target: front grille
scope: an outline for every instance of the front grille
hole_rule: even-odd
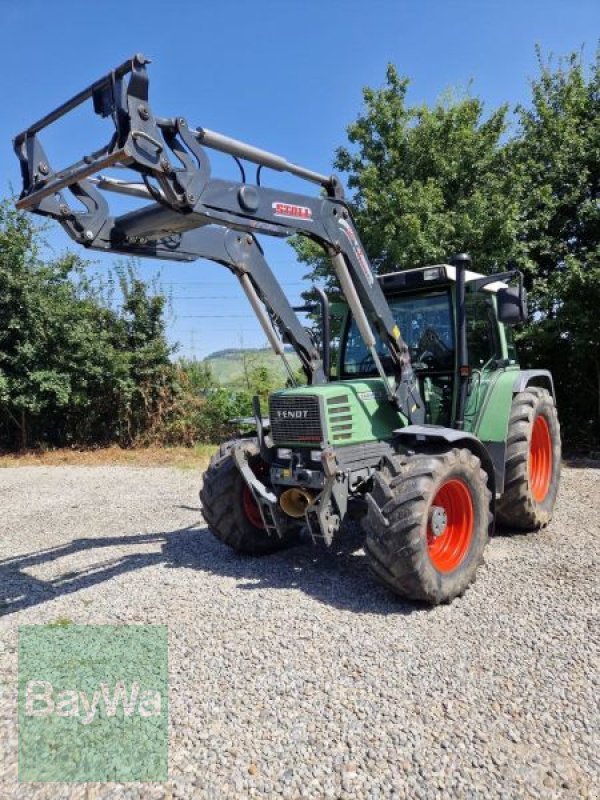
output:
[[[323,440],[319,402],[316,396],[275,396],[270,397],[270,409],[271,435],[275,443],[319,443]]]

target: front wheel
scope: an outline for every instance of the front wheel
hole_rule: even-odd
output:
[[[237,466],[233,457],[233,449],[242,443],[238,441],[226,442],[211,459],[209,466],[203,477],[203,483],[200,493],[203,515],[210,529],[217,538],[237,552],[252,555],[262,555],[275,552],[291,545],[299,537],[300,527],[293,524],[288,525],[280,536],[274,531],[270,532],[266,530],[260,512],[252,494]],[[264,481],[268,475],[268,468],[261,459],[257,442],[252,439],[244,439],[243,446],[250,466],[257,476]]]
[[[368,515],[365,548],[370,567],[378,579],[399,595],[433,604],[448,602],[465,591],[474,579],[487,543],[491,521],[491,494],[487,485],[487,476],[481,467],[479,459],[468,450],[455,448],[444,453],[392,457],[375,477]]]

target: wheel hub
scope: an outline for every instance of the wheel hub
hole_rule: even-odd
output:
[[[427,537],[427,547],[430,560],[438,571],[445,573],[451,573],[461,565],[469,550],[473,536],[475,514],[470,489],[462,479],[453,477],[441,484],[433,499],[428,516]]]
[[[429,521],[431,532],[435,538],[442,536],[446,530],[448,522],[447,513],[443,507],[434,505],[430,508]]]

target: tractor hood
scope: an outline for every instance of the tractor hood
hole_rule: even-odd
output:
[[[272,394],[269,403],[269,414],[273,441],[276,445],[315,447],[352,445],[391,439],[393,430],[406,424],[405,418],[389,403],[382,379],[377,378],[346,381],[282,390]]]

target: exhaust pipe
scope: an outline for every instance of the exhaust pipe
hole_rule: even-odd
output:
[[[282,493],[279,502],[282,509],[288,516],[295,518],[303,518],[307,508],[313,501],[314,495],[305,490],[297,488],[290,488]]]

